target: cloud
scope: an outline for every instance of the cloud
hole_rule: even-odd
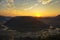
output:
[[[1,3],[2,0],[0,0]]]
[[[0,4],[1,6],[1,2]]]
[[[12,3],[15,1],[13,0],[7,0],[7,2]]]
[[[29,10],[33,8],[33,6],[25,9],[23,10]]]
[[[25,10],[30,10],[37,6],[38,5],[40,4],[37,3],[32,6],[28,8],[24,9]]]
[[[56,1],[52,3],[49,5],[53,5],[59,2],[60,1]]]
[[[7,8],[11,8],[9,9],[14,8],[14,0],[6,0],[7,2]]]
[[[38,2],[43,3],[41,4],[45,5],[51,2],[53,0],[38,0]]]
[[[3,0],[0,0],[0,6],[2,1]]]

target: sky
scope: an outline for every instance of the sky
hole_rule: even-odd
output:
[[[32,16],[41,17],[39,16],[44,17],[46,17],[51,16],[49,17],[54,16],[55,16],[60,14],[60,0],[0,0],[0,15],[7,16]]]

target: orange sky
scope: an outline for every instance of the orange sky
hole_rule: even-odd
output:
[[[41,12],[43,11],[40,12],[39,10],[35,11],[37,10],[28,11],[18,10],[4,10],[2,11],[1,9],[0,14],[0,15],[9,16],[33,16],[40,17],[44,17],[55,16],[59,14],[57,14],[58,12],[46,11]]]

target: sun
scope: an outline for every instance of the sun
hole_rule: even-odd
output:
[[[35,17],[40,17],[40,15],[41,14],[37,13],[36,12]]]

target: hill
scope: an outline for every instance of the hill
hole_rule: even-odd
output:
[[[21,32],[25,32],[32,31],[32,32],[39,31],[41,29],[45,29],[49,27],[50,26],[46,24],[41,21],[38,21],[40,20],[33,17],[27,16],[18,16],[16,17],[15,17],[10,20],[6,23],[4,25],[10,28],[10,29],[14,29]]]
[[[0,16],[0,24],[4,24],[5,23],[13,17],[4,16]]]

